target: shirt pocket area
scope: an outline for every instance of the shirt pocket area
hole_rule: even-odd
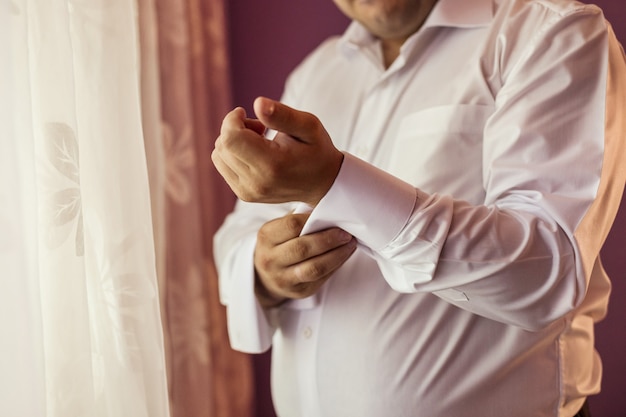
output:
[[[494,110],[494,105],[446,105],[426,109],[406,115],[400,122],[396,139],[390,157],[387,171],[428,193],[446,194],[477,204],[483,201],[485,195],[482,179],[482,149],[485,124]]]

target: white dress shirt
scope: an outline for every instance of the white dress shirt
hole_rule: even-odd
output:
[[[626,67],[621,49],[598,8],[566,0],[439,0],[422,28],[404,43],[398,58],[385,70],[379,43],[355,22],[341,38],[332,38],[315,50],[289,77],[282,101],[318,116],[345,157],[339,175],[326,197],[314,208],[303,234],[337,225],[357,237],[360,248],[315,296],[264,312],[254,298],[253,254],[257,230],[266,221],[287,214],[295,204],[268,205],[239,202],[214,239],[222,301],[226,305],[232,347],[249,353],[272,349],[272,393],[280,417],[384,417],[407,416],[452,417],[572,417],[588,396],[600,390],[601,362],[594,348],[593,326],[606,312],[610,283],[599,261],[599,251],[614,219],[626,179],[626,120]]]

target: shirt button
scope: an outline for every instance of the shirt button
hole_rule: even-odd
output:
[[[305,339],[310,339],[312,336],[313,332],[310,326],[308,326],[303,330],[302,334]]]

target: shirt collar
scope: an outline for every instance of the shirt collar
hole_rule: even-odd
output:
[[[492,21],[494,7],[493,0],[439,0],[435,6],[422,27],[437,27],[435,26],[465,28],[482,27],[487,25]]]
[[[482,27],[488,25],[492,20],[494,7],[493,0],[438,0],[433,9],[419,31],[429,27],[446,27],[469,28]],[[344,33],[339,43],[340,48],[346,53],[352,52],[371,45],[377,41],[360,23],[353,21]]]

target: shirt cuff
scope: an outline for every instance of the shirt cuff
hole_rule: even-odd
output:
[[[407,223],[415,206],[417,191],[413,186],[371,165],[348,153],[344,153],[344,159],[338,175],[329,191],[313,210],[301,234],[306,234],[334,227],[338,227],[348,232],[357,238],[361,244],[376,251],[384,249],[400,232]]]
[[[227,313],[227,326],[231,347],[236,350],[248,353],[260,353],[269,349],[274,331],[268,320],[266,313],[257,300],[254,289],[255,272],[252,260],[256,243],[256,237],[243,241],[239,251],[238,259],[250,259],[250,262],[238,262],[233,266],[226,303]]]

